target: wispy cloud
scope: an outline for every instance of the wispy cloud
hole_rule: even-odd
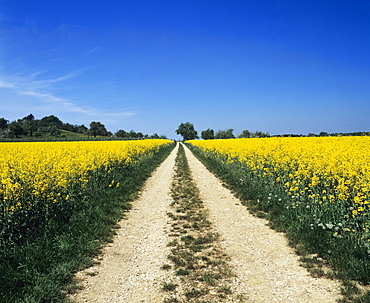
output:
[[[40,76],[45,74],[48,72],[43,70],[41,71],[37,71],[30,74],[8,74],[0,71],[0,88],[12,88],[16,92],[22,94],[26,91],[40,92],[43,91],[47,92],[53,89],[52,84],[66,80],[75,77],[79,73],[78,71],[70,73],[66,75],[55,78],[46,78],[42,79]]]
[[[96,108],[92,106],[82,106],[77,103],[79,101],[72,101],[67,97],[61,95],[59,90],[54,89],[56,83],[69,80],[81,74],[79,71],[72,72],[62,76],[54,78],[40,77],[46,75],[48,71],[38,71],[28,75],[10,74],[6,75],[0,71],[0,91],[4,92],[4,97],[0,102],[0,110],[6,119],[14,119],[21,118],[21,115],[32,113],[36,116],[41,117],[52,114],[63,117],[67,117],[66,122],[79,124],[94,121],[107,121],[115,125],[119,124],[122,119],[138,114],[133,110],[123,110],[113,111]],[[76,94],[75,98],[78,98]]]
[[[47,99],[58,102],[61,102],[62,100],[63,99],[54,96],[50,94],[40,93],[41,92],[27,91],[23,91],[25,92],[20,92],[20,94],[36,97]]]
[[[48,93],[43,93],[31,91],[26,91],[24,92],[20,92],[20,95],[21,94],[37,98],[37,99],[41,99],[46,102],[55,104],[63,107],[63,110],[66,111],[88,114],[92,112],[91,111],[86,109],[84,109],[76,105],[75,104],[64,99]],[[61,110],[60,106],[58,110]]]
[[[5,82],[1,80],[0,81],[0,88],[15,88],[15,85],[11,83]]]
[[[74,24],[62,23],[57,29],[56,31],[62,31],[75,32],[77,30],[93,30],[93,28],[91,27],[78,25]]]
[[[48,79],[35,81],[38,83],[46,83],[44,84],[50,83],[54,83],[62,81],[75,77],[78,73],[79,72],[72,72],[74,73],[67,74],[67,75],[52,79]]]

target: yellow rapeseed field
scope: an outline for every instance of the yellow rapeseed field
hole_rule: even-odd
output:
[[[78,184],[83,187],[88,181],[87,174],[95,169],[104,167],[109,172],[109,166],[118,163],[133,163],[148,154],[155,152],[164,144],[169,144],[171,140],[159,139],[152,140],[124,141],[93,141],[71,142],[46,142],[18,143],[0,143],[0,185],[0,194],[2,214],[3,218],[8,216],[17,211],[31,209],[35,201],[43,201],[45,208],[51,203],[69,200],[68,187]],[[119,186],[113,179],[110,186]]]
[[[194,140],[186,142],[198,147],[211,157],[219,157],[221,161],[230,162],[239,161],[245,164],[254,175],[258,177],[272,180],[275,184],[283,188],[291,199],[288,206],[298,207],[304,206],[305,211],[326,213],[327,223],[318,222],[325,228],[337,227],[333,231],[334,236],[340,235],[343,226],[345,230],[360,234],[362,238],[368,238],[370,207],[370,137],[300,137],[298,138],[263,138],[216,140]],[[328,221],[332,216],[332,222]]]

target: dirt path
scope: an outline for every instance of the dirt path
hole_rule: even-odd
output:
[[[264,220],[253,217],[229,191],[186,149],[187,156],[192,174],[200,190],[201,197],[208,209],[215,228],[221,235],[225,251],[232,259],[231,263],[237,276],[234,281],[236,291],[248,295],[247,302],[326,302],[334,302],[339,296],[339,283],[329,280],[312,278],[299,264],[298,258],[289,246],[284,236],[268,228]],[[173,173],[174,163],[177,147],[148,180],[140,198],[133,203],[133,208],[125,219],[120,222],[120,227],[113,243],[104,248],[101,264],[78,274],[85,289],[72,297],[78,302],[128,302],[132,303],[145,302],[162,302],[165,295],[160,286],[172,273],[159,268],[167,262],[168,249],[168,222],[167,211],[172,200],[169,194]]]
[[[146,302],[163,302],[164,294],[161,290],[161,285],[169,272],[159,269],[167,260],[168,251],[167,224],[168,219],[167,212],[171,203],[170,188],[172,182],[173,170],[177,148],[174,149],[170,155],[153,174],[148,180],[139,199],[133,203],[133,208],[119,224],[121,228],[117,232],[112,244],[108,245],[103,251],[101,263],[97,266],[77,274],[85,288],[72,298],[78,302],[118,303],[125,302],[129,303]],[[94,276],[88,273],[93,272]]]

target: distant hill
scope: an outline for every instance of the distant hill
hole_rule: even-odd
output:
[[[155,133],[151,135],[144,134],[140,132],[120,130],[114,134],[106,130],[106,128],[101,122],[92,121],[89,128],[84,125],[73,125],[69,123],[65,123],[57,117],[53,115],[47,116],[41,119],[37,119],[31,114],[23,118],[10,122],[4,118],[0,118],[0,141],[45,141],[68,140],[105,140],[120,139],[125,140],[155,138],[160,138],[165,139],[166,135],[159,135]]]

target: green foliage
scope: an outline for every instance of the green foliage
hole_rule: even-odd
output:
[[[90,123],[90,128],[87,133],[89,135],[94,137],[99,136],[106,136],[108,135],[108,131],[107,131],[105,126],[100,122],[96,122],[94,121]]]
[[[8,123],[9,121],[4,118],[0,118],[0,129],[6,129],[8,127]]]
[[[238,138],[251,138],[253,137],[253,133],[251,132],[247,129],[243,130],[238,136]]]
[[[10,132],[10,136],[13,137],[19,138],[19,136],[27,134],[25,130],[20,122],[16,122],[14,121],[10,123],[8,127]]]
[[[185,122],[187,123],[181,123],[176,131],[176,134],[180,135],[183,137],[183,141],[195,139],[199,138],[193,124],[189,122]]]
[[[48,116],[44,117],[40,120],[38,127],[39,126],[43,127],[56,126],[58,128],[62,128],[63,124],[63,122],[57,117],[53,115]]]
[[[40,139],[44,140],[67,139],[69,138],[66,134],[65,138],[62,134],[63,130],[75,133],[86,134],[88,129],[83,125],[72,125],[68,123],[64,123],[57,117],[53,115],[48,116],[44,117],[40,120],[35,119],[35,118],[31,113],[29,115],[21,119],[19,119],[8,124],[8,120],[3,119],[5,118],[0,118],[0,138],[5,139],[9,138],[18,141],[40,141]]]
[[[214,131],[213,129],[208,129],[201,132],[201,138],[206,140],[209,139],[213,139],[215,138]]]
[[[215,139],[231,139],[236,137],[233,134],[234,129],[231,128],[226,130],[221,130],[217,131],[215,135]]]
[[[128,137],[128,133],[125,131],[121,129],[119,130],[115,133],[115,136],[120,138],[124,138]]]
[[[73,125],[69,123],[64,123],[56,116],[52,115],[44,117],[40,120],[35,119],[34,115],[30,114],[28,116],[8,124],[9,121],[4,118],[0,118],[0,140],[9,141],[46,141],[69,140],[90,140],[104,137],[106,139],[110,138],[115,139],[133,140],[134,139],[167,139],[166,135],[159,135],[155,133],[151,135],[145,134],[132,130],[128,132],[122,130],[116,131],[114,138],[112,133],[108,131],[102,123],[93,121],[90,125],[90,129],[83,125]]]
[[[125,130],[120,129],[114,134],[117,138],[121,138],[126,140],[139,139],[166,139],[168,138],[164,135],[158,135],[157,133],[151,134],[153,135],[144,134],[140,132],[136,132],[132,130],[130,132],[126,132]]]
[[[270,136],[268,132],[265,133],[261,131],[251,132],[249,130],[245,129],[238,136],[238,138],[263,138],[270,137]]]
[[[145,137],[147,136],[147,138],[152,139],[167,139],[167,136],[163,134],[161,135],[156,134],[158,133],[153,133],[153,134],[149,136],[150,135],[146,135]]]

